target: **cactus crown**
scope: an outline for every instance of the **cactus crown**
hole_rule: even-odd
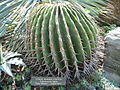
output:
[[[36,50],[36,54],[32,55],[32,57],[37,57],[37,60],[40,65],[39,73],[42,72],[40,75],[45,75],[42,73],[48,73],[48,75],[61,76],[66,76],[67,78],[78,79],[83,76],[88,74],[95,69],[96,64],[93,64],[94,59],[93,58],[93,54],[94,54],[93,50],[95,47],[95,45],[97,30],[95,25],[82,9],[82,8],[79,4],[70,2],[64,2],[60,3],[47,3],[36,5],[36,6],[31,13],[30,18],[27,24],[27,30],[28,36],[27,45],[27,49],[32,50]]]

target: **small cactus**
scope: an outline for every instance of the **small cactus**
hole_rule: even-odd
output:
[[[36,50],[36,55],[32,55],[33,57],[37,57],[42,66],[44,64],[46,67],[43,72],[47,71],[46,70],[56,76],[60,76],[63,75],[72,78],[76,78],[78,79],[86,74],[88,75],[95,67],[89,65],[90,63],[93,59],[93,49],[94,49],[96,45],[95,44],[97,32],[96,24],[93,22],[91,20],[86,14],[83,10],[83,9],[79,4],[70,2],[65,2],[59,3],[54,2],[52,3],[47,3],[36,5],[36,6],[31,13],[29,20],[27,24],[27,31],[29,39],[28,41],[27,39],[27,49],[30,50]]]

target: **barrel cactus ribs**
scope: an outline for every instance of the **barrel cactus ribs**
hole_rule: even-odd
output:
[[[80,78],[90,74],[95,69],[97,65],[94,61],[94,57],[95,53],[94,50],[96,47],[96,42],[98,30],[97,25],[92,21],[90,17],[88,17],[81,6],[79,4],[71,2],[51,2],[53,3],[49,3],[37,4],[36,6],[32,11],[27,24],[27,35],[29,39],[27,41],[26,39],[27,46],[26,44],[27,50],[36,50],[36,54],[32,55],[32,57],[37,57],[37,64],[39,63],[37,70],[39,69],[39,73],[44,73],[44,76],[47,72],[49,75],[60,76],[66,76],[67,78],[76,79],[80,79]]]

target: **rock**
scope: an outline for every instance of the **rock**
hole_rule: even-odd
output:
[[[104,69],[107,76],[110,80],[114,80],[113,81],[118,83],[119,85],[120,83],[120,27],[117,28],[111,31],[106,35],[105,39],[106,55],[104,63]]]

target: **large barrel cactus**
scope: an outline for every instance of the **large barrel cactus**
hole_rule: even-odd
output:
[[[96,46],[95,44],[96,42],[97,29],[95,24],[84,12],[82,8],[79,4],[70,2],[61,2],[63,3],[57,2],[54,2],[50,3],[45,3],[36,5],[36,6],[32,11],[29,19],[27,23],[27,30],[28,38],[26,41],[27,45],[27,49],[30,50],[36,51],[36,54],[32,54],[32,57],[37,57],[37,61],[36,67],[39,63],[37,70],[39,69],[39,73],[45,73],[39,75],[44,75],[65,76],[68,78],[76,79],[80,79],[82,77],[86,75],[88,75],[95,69],[97,64],[93,62],[95,62],[94,57],[95,53],[94,50]]]

